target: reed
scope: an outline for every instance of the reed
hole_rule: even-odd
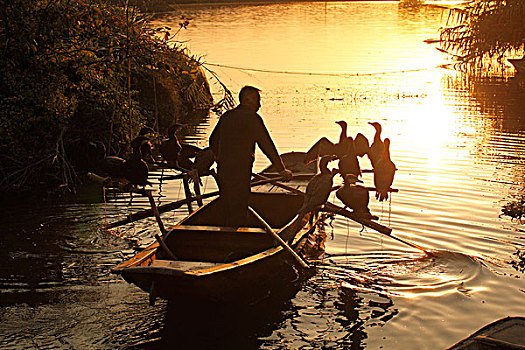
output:
[[[440,31],[440,45],[438,49],[450,55],[457,61],[459,66],[468,69],[474,69],[482,67],[483,63],[494,60],[501,63],[505,57],[523,55],[525,47],[525,27],[522,22],[525,17],[525,0],[476,0],[471,2],[463,9],[454,9],[450,11],[446,24]]]

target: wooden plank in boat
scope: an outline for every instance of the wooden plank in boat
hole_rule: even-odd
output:
[[[248,227],[241,227],[237,228],[218,226],[194,225],[177,225],[172,227],[166,239],[166,242],[175,256],[182,260],[193,261],[198,261],[225,262],[248,256],[262,250],[270,248],[273,244],[273,240],[262,228]],[[162,254],[159,258],[164,258]]]
[[[261,228],[247,227],[239,227],[239,228],[220,226],[193,225],[177,225],[170,228],[170,229],[175,231],[179,230],[186,231],[199,231],[229,233],[246,233],[251,234],[249,233],[260,234],[265,234],[265,230]]]
[[[215,267],[221,265],[221,263],[208,262],[196,261],[184,261],[176,260],[178,261],[159,259],[155,259],[150,266],[153,267],[165,268],[174,269],[182,271],[192,271],[206,269]]]
[[[267,184],[252,187],[252,192],[259,192],[266,193],[264,192],[273,193],[281,193],[290,194],[290,191],[282,188],[271,183]],[[292,180],[286,183],[289,186],[296,188],[296,189],[304,192],[306,189],[308,182],[309,181],[300,181]]]

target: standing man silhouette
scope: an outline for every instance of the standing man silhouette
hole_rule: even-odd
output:
[[[293,176],[292,172],[286,169],[262,118],[257,112],[261,106],[260,97],[260,90],[251,86],[244,86],[239,93],[240,105],[226,112],[221,116],[210,137],[209,144],[217,159],[218,169],[218,183],[220,194],[220,200],[226,226],[238,227],[246,225],[247,211],[250,189],[250,184],[256,144],[278,170],[285,181],[291,180]]]

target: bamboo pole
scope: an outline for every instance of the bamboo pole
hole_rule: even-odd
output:
[[[325,202],[325,210],[329,212],[333,212],[340,215],[347,217],[365,226],[373,229],[380,233],[384,234],[400,242],[422,251],[428,254],[432,254],[422,247],[414,243],[406,241],[400,238],[391,235],[392,229],[388,227],[382,225],[371,220],[360,217],[354,213],[353,213],[330,202]],[[290,191],[296,194],[301,195],[305,195],[304,192],[292,187],[286,185],[274,180],[272,183],[277,186]],[[266,179],[264,176],[257,174],[253,175],[262,179]]]
[[[349,211],[339,207],[329,202],[326,202],[325,206],[331,210],[329,211],[337,211],[341,215],[343,215],[361,224],[377,231],[381,233],[389,235],[392,231],[391,228],[384,226],[369,219],[361,217]],[[297,189],[279,182],[276,178],[271,182],[275,185],[296,194],[304,196],[306,194],[302,191]],[[261,179],[268,179],[263,176],[258,174],[253,175]]]
[[[160,230],[162,235],[163,238],[166,234],[166,230],[160,216],[160,213],[156,204],[153,197],[152,192],[151,190],[144,190],[145,193],[148,198],[152,211],[155,217]]]
[[[106,226],[106,229],[110,229],[139,220],[150,217],[154,214],[152,209],[146,209],[137,212],[130,215],[124,219],[114,222]],[[163,213],[169,211],[177,209],[189,202],[196,200],[196,197],[192,197],[183,199],[173,202],[162,205],[157,207],[159,213]],[[198,196],[202,199],[211,197],[219,195],[219,191],[216,191]]]
[[[165,243],[164,240],[167,231],[166,230],[163,223],[157,206],[152,195],[152,190],[145,190],[143,194],[144,194],[148,197],[150,205],[162,235],[162,236],[155,234],[154,236],[161,248],[172,260],[177,260],[177,258]]]

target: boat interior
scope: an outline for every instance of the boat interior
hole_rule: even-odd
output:
[[[203,261],[221,263],[235,261],[268,249],[276,245],[272,237],[264,230],[263,225],[249,212],[247,226],[238,228],[222,226],[220,209],[216,199],[203,206],[175,226],[170,228],[168,234],[165,238],[165,243],[177,258],[186,261]],[[249,205],[277,232],[291,222],[296,217],[298,209],[302,206],[303,196],[281,193],[258,193],[254,192],[251,196]],[[166,253],[161,248],[157,253],[157,259],[169,259]]]

